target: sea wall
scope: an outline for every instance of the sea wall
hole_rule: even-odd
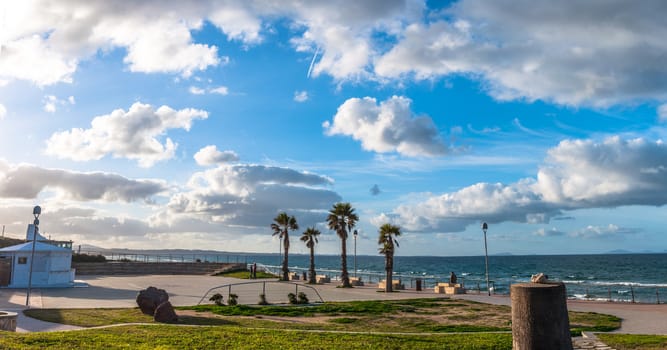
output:
[[[78,262],[71,265],[76,271],[76,275],[212,275],[217,273],[247,268],[245,263],[226,263],[196,262],[192,263],[184,262],[116,262],[90,263]]]

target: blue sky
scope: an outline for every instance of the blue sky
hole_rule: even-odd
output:
[[[42,232],[55,238],[104,247],[213,249],[229,251],[276,252],[279,246],[268,225],[281,210],[296,216],[302,229],[314,225],[324,232],[317,252],[337,255],[341,243],[323,223],[327,210],[338,201],[350,201],[360,215],[358,250],[362,255],[377,253],[377,228],[388,221],[402,227],[400,255],[478,255],[483,253],[482,222],[488,222],[489,253],[540,254],[601,253],[617,249],[664,252],[667,246],[663,228],[667,198],[667,147],[663,142],[667,129],[667,86],[665,5],[660,2],[592,2],[573,4],[542,1],[490,1],[426,2],[414,0],[366,1],[255,1],[67,1],[29,1],[0,4],[0,221],[9,236],[23,236],[33,205],[42,205]],[[305,254],[306,246],[296,243],[291,251]]]

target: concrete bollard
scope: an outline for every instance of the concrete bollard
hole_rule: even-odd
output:
[[[0,330],[5,331],[15,332],[17,327],[17,314],[16,312],[12,312],[0,311]]]
[[[511,305],[513,350],[531,350],[535,349],[548,350],[573,350],[569,325],[569,320],[566,299],[566,289],[564,283],[523,283],[511,285]]]

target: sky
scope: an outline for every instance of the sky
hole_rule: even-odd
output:
[[[301,229],[292,233],[291,253],[308,253],[297,237],[311,225],[323,232],[315,251],[320,254],[339,254],[341,241],[325,224],[326,213],[336,202],[350,202],[359,215],[357,253],[378,255],[378,227],[387,222],[402,227],[397,255],[459,256],[484,254],[483,222],[488,223],[488,254],[585,254],[616,250],[666,252],[664,221],[667,216],[667,44],[667,4],[663,1],[508,1],[336,0],[115,1],[97,0],[35,1],[0,1],[0,223],[9,237],[24,237],[34,205],[41,205],[40,232],[52,238],[107,248],[163,249],[172,248],[278,253],[279,243],[269,226],[280,211],[296,217]]]

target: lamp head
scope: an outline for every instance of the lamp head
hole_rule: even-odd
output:
[[[488,226],[486,222],[485,221],[482,225],[482,229],[484,233],[486,233],[488,229]]]
[[[39,206],[35,206],[33,209],[33,214],[35,217],[35,218],[39,217],[39,216],[41,213],[41,207]]]
[[[353,232],[353,234],[355,237],[356,238],[358,234],[358,231],[355,229]]]

